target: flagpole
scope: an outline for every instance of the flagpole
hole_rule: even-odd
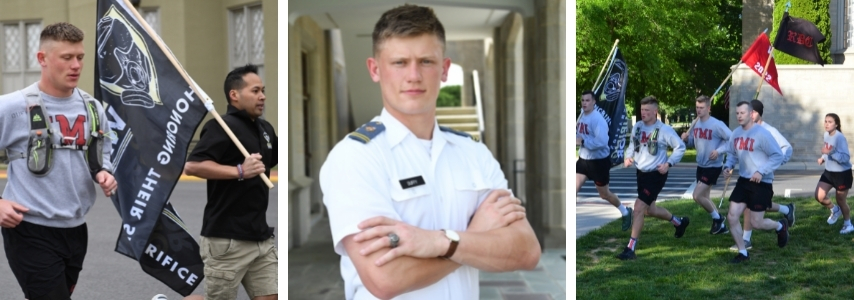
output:
[[[762,75],[760,79],[760,82],[757,88],[755,95],[752,99],[758,99],[758,97],[762,85],[765,80],[765,76],[767,75],[768,70],[768,66],[770,62],[770,61],[773,57],[773,52],[774,48],[772,44],[769,52],[769,56],[765,63]]]
[[[601,70],[600,71],[599,75],[598,75],[593,87],[595,89],[598,84],[601,77],[605,70],[606,66],[610,65],[608,63],[611,59],[614,52],[619,42],[619,39],[616,39],[614,45],[613,45],[611,50],[606,58],[606,60]]]
[[[177,61],[170,50],[167,49],[159,37],[159,35],[154,34],[150,36],[158,36],[158,38],[152,38],[169,60],[176,68],[186,82],[190,83],[190,87],[199,98],[204,102],[206,107],[245,157],[251,156],[234,134],[216,111],[212,100],[196,85],[194,81],[190,79],[186,71]],[[155,32],[133,6],[129,0],[122,0],[125,4],[148,33]],[[265,173],[258,174],[268,187],[272,189],[274,186]]]

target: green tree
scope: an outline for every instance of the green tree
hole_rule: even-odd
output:
[[[820,55],[826,64],[832,64],[832,59],[830,51],[831,45],[830,14],[829,12],[830,0],[791,0],[791,6],[789,9],[789,16],[804,19],[813,23],[824,34],[826,38],[824,42],[817,44]],[[773,13],[774,21],[774,27],[769,36],[772,43],[775,41],[778,28],[784,14],[788,0],[776,0]],[[803,60],[775,49],[774,54],[775,63],[779,65],[786,64],[815,64],[812,62]]]
[[[461,106],[461,85],[447,85],[449,86],[441,87],[437,102],[437,107],[454,107]]]
[[[681,107],[692,106],[696,97],[701,94],[711,95],[741,56],[741,20],[742,0],[692,0],[680,1],[678,6],[671,1],[599,0],[579,0],[576,4],[577,11],[576,88],[578,93],[592,88],[615,39],[620,39],[619,46],[629,67],[629,79],[626,98],[627,106],[633,106],[632,111],[639,115],[639,100],[646,96],[654,95],[659,99],[663,117]]]

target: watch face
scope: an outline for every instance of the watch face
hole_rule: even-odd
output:
[[[445,230],[445,234],[450,240],[458,242],[460,239],[458,233],[452,230]]]

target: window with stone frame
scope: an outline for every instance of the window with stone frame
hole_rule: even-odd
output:
[[[2,76],[2,94],[9,93],[23,88],[39,80],[41,69],[37,59],[37,55],[39,44],[39,40],[42,28],[41,21],[15,21],[11,22],[2,22],[2,30],[0,30],[0,69],[0,76]]]
[[[258,75],[264,82],[264,66],[265,52],[263,12],[261,4],[253,4],[231,9],[229,12],[229,70],[252,63],[258,67]],[[262,117],[266,112],[266,106]]]
[[[263,79],[263,73],[265,53],[264,50],[265,46],[264,39],[263,12],[262,7],[259,3],[255,5],[249,5],[230,10],[229,33],[229,46],[230,63],[231,69],[251,63],[259,67],[259,75]]]
[[[845,21],[846,19],[845,33],[846,47],[854,47],[854,0],[848,0],[846,3],[846,14]]]
[[[161,34],[161,28],[160,19],[159,8],[155,7],[146,7],[139,10],[140,14],[143,18],[155,32],[159,35]]]

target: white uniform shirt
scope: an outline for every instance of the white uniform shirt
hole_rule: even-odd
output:
[[[339,142],[330,153],[320,171],[320,183],[324,196],[324,203],[328,211],[335,250],[341,257],[340,268],[345,284],[346,299],[376,299],[364,286],[342,243],[342,238],[360,232],[357,225],[368,218],[383,216],[401,221],[426,230],[450,229],[457,231],[465,231],[469,221],[480,204],[493,189],[507,189],[507,182],[499,165],[485,145],[451,132],[443,132],[434,121],[432,144],[429,148],[402,124],[384,109],[381,115],[373,120],[381,122],[386,128],[365,144],[348,137]],[[439,281],[425,288],[401,295],[393,299],[479,299],[478,269],[468,266],[462,266]],[[400,180],[422,176],[425,184],[404,189]]]

